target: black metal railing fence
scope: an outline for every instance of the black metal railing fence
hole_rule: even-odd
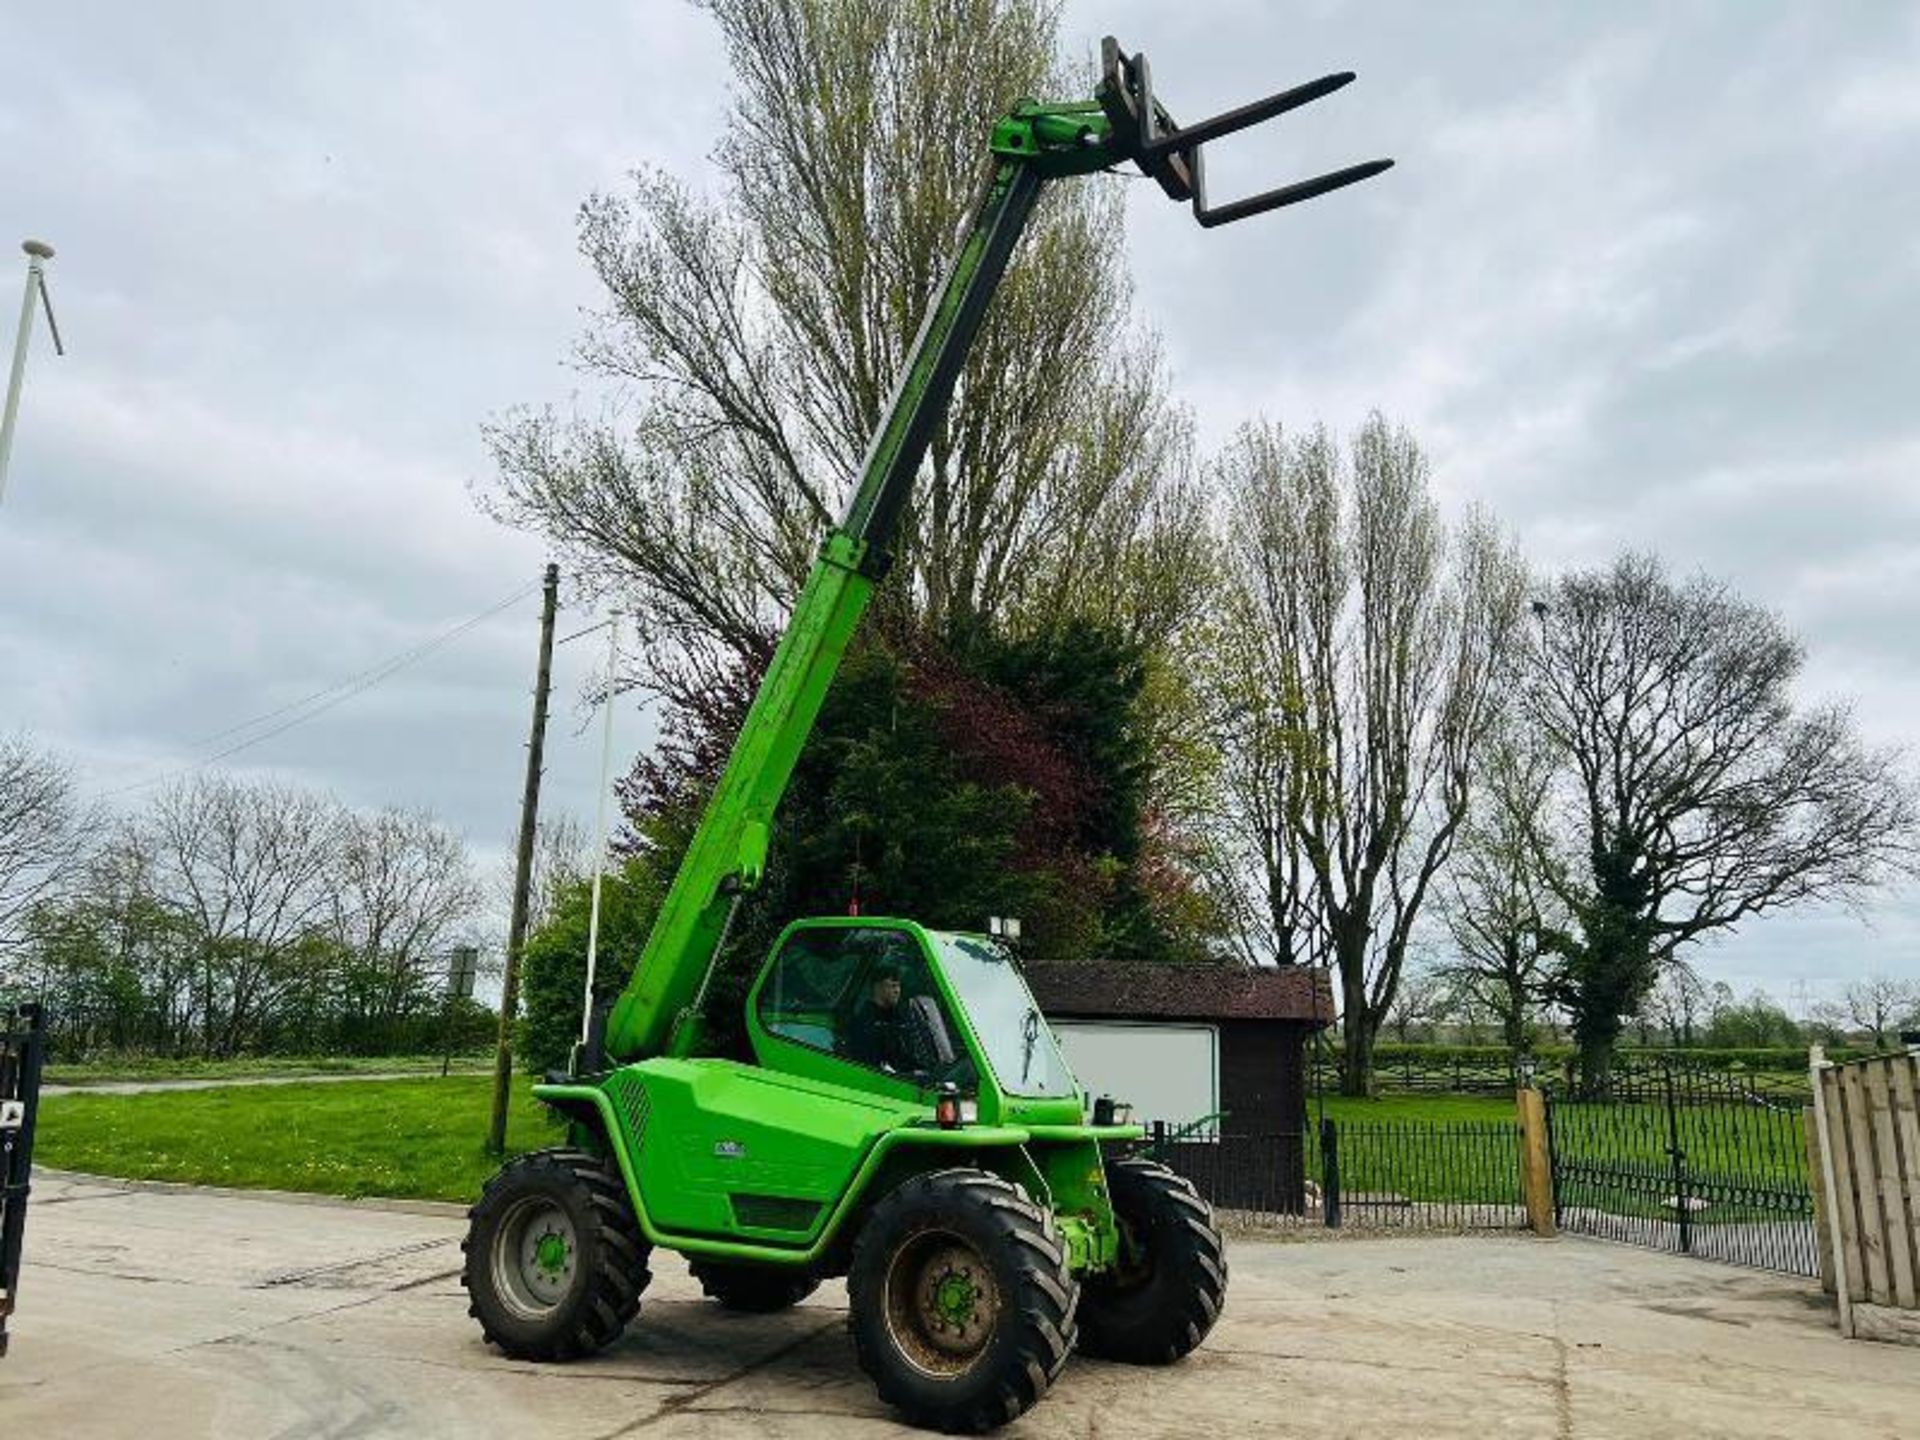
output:
[[[1557,1224],[1567,1231],[1756,1268],[1806,1276],[1820,1273],[1803,1108],[1754,1089],[1737,1078],[1676,1062],[1613,1074],[1605,1086],[1550,1097],[1548,1114]]]
[[[40,1006],[28,1004],[0,1014],[0,1356],[7,1349],[7,1321],[15,1306],[41,1073],[44,1056],[44,1020]]]
[[[1437,1229],[1507,1229],[1525,1223],[1517,1123],[1498,1121],[1345,1120],[1328,1117],[1318,1124],[1277,1132],[1191,1134],[1169,1124],[1152,1125],[1144,1150],[1190,1180],[1227,1221],[1264,1228],[1300,1226]]]

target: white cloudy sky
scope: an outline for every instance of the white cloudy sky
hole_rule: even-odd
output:
[[[71,355],[36,346],[0,531],[0,729],[23,728],[68,754],[97,794],[135,785],[207,753],[197,741],[416,645],[538,579],[542,547],[477,515],[469,487],[486,472],[478,424],[518,402],[567,401],[580,382],[562,363],[594,291],[572,245],[575,207],[643,161],[701,180],[726,100],[723,56],[706,17],[677,3],[197,5],[0,3],[0,245],[34,234],[58,247],[51,283]],[[1488,502],[1545,567],[1601,561],[1629,545],[1723,575],[1782,612],[1810,643],[1809,695],[1850,695],[1872,737],[1919,740],[1920,370],[1920,10],[1913,5],[1262,3],[1075,2],[1065,10],[1066,42],[1089,53],[1106,29],[1147,53],[1175,114],[1219,108],[1331,69],[1358,69],[1360,85],[1218,155],[1208,174],[1222,193],[1386,153],[1401,162],[1384,180],[1284,216],[1204,234],[1146,184],[1129,192],[1141,312],[1164,333],[1178,386],[1211,440],[1253,413],[1347,425],[1376,405],[1410,422],[1431,447],[1448,503]],[[529,599],[366,695],[228,762],[338,789],[356,802],[431,806],[494,854],[513,832],[536,618]],[[1707,956],[1713,977],[1817,996],[1874,967],[1920,976],[1920,905],[1895,897],[1869,913],[1791,917],[1756,926]],[[548,795],[556,808],[590,816],[599,756],[579,694],[596,658],[589,640],[563,650]],[[623,755],[647,742],[644,716],[618,717]],[[0,304],[10,326],[18,271],[7,260]],[[576,604],[561,633],[596,618]]]

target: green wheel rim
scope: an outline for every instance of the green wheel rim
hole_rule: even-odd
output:
[[[985,1352],[998,1326],[1002,1305],[1000,1288],[987,1261],[968,1241],[946,1230],[927,1230],[911,1237],[896,1250],[888,1269],[885,1287],[885,1315],[889,1337],[908,1362],[923,1373],[938,1379],[955,1379],[967,1373]]]

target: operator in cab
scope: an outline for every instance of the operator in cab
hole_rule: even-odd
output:
[[[857,1062],[897,1071],[911,1069],[911,1064],[901,1003],[904,988],[898,964],[888,961],[880,964],[873,972],[869,997],[857,1010],[850,1023],[848,1034],[848,1055]]]

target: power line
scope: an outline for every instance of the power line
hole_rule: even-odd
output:
[[[390,657],[307,696],[190,742],[188,748],[197,750],[328,698],[336,693],[370,680],[376,681],[435,650],[457,635],[525,598],[540,587],[535,582],[458,625],[452,630]]]
[[[276,721],[280,721],[198,760],[106,793],[108,799],[150,787],[212,765],[302,725],[371,689],[402,670],[428,657],[484,622],[528,597],[540,588],[540,581],[526,586],[432,638],[305,697],[194,741],[190,748],[198,748]]]

